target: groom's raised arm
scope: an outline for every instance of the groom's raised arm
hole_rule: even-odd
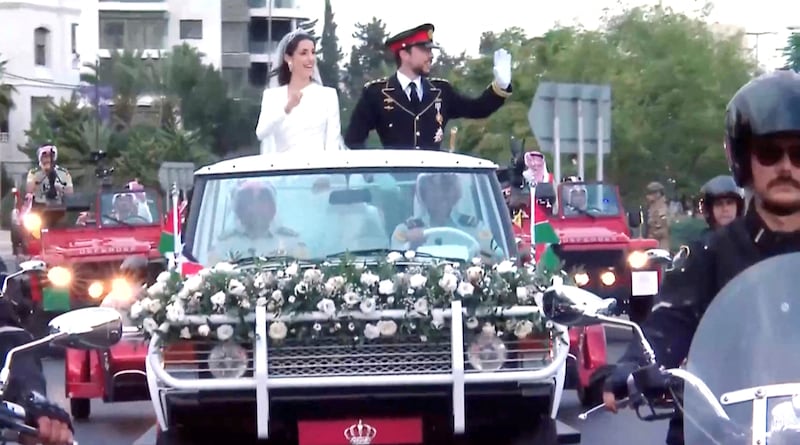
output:
[[[374,105],[375,101],[373,96],[375,95],[372,86],[376,82],[372,81],[366,84],[358,101],[353,111],[344,139],[345,145],[351,149],[364,149],[370,131],[376,128],[377,122],[377,118],[380,108],[376,110]]]

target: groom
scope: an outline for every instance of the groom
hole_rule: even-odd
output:
[[[354,109],[349,126],[344,137],[345,145],[352,149],[363,149],[370,131],[376,130],[385,149],[416,149],[439,150],[447,123],[450,119],[463,118],[486,118],[502,106],[511,93],[511,55],[502,49],[494,53],[494,80],[478,98],[470,98],[459,94],[446,79],[427,77],[430,72],[432,60],[432,49],[437,48],[433,42],[434,25],[425,24],[389,38],[385,44],[394,55],[398,71],[392,76],[371,81],[365,84],[362,94]]]

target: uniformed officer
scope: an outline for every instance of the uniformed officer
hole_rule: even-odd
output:
[[[462,191],[459,176],[454,173],[423,173],[418,176],[416,187],[417,215],[398,225],[392,234],[392,248],[398,250],[414,250],[424,245],[440,243],[442,241],[426,239],[423,232],[428,228],[447,227],[457,229],[473,237],[479,244],[481,255],[501,259],[504,254],[488,227],[475,216],[459,213],[454,210],[462,195]]]
[[[663,185],[658,182],[651,182],[646,189],[647,211],[647,237],[659,241],[659,247],[666,250],[670,249],[669,231],[668,208]]]
[[[305,243],[300,238],[298,233],[286,227],[273,227],[276,213],[275,188],[267,181],[247,180],[241,184],[235,192],[234,201],[234,212],[240,224],[239,228],[220,236],[216,245],[212,247],[209,258],[211,264],[229,260],[232,255],[240,257],[261,256],[289,256],[306,259],[308,255]]]
[[[425,24],[389,38],[385,44],[393,54],[398,68],[395,75],[371,81],[366,84],[351,117],[351,121],[344,138],[345,144],[352,149],[366,148],[364,144],[371,130],[376,130],[384,148],[397,149],[420,149],[439,150],[447,123],[450,119],[463,118],[486,118],[502,106],[511,93],[511,55],[502,49],[494,53],[494,80],[478,98],[468,98],[458,93],[446,79],[429,78],[432,60],[434,26],[430,24]]]
[[[39,169],[31,169],[27,175],[26,184],[26,193],[33,194],[34,202],[38,204],[61,203],[64,194],[73,194],[73,184],[71,176],[67,170],[62,168],[56,164],[58,153],[56,145],[47,144],[40,147],[37,151],[37,156]]]

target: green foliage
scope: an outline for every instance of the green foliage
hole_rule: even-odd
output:
[[[343,57],[336,32],[337,26],[335,22],[330,0],[325,0],[325,9],[324,22],[319,52],[321,55],[318,65],[321,77],[324,85],[339,90],[340,74],[339,65]]]
[[[5,72],[5,66],[8,61],[0,60],[0,122],[7,120],[9,112],[14,107],[13,94],[17,91],[13,85],[3,83],[2,79]]]
[[[782,50],[787,63],[786,68],[793,70],[796,72],[800,72],[800,33],[793,32],[789,37],[787,41],[787,46]]]

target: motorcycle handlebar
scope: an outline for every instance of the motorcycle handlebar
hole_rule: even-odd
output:
[[[3,443],[8,442],[16,443],[20,442],[22,436],[35,436],[39,433],[37,429],[25,423],[26,413],[22,406],[3,400],[0,404],[0,439]],[[73,441],[72,445],[78,445],[78,441]]]

